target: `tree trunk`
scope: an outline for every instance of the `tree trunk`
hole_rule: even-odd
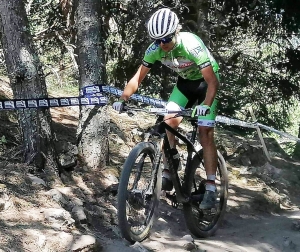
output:
[[[29,31],[28,21],[25,10],[24,1],[6,0],[0,1],[0,29],[1,40],[4,51],[5,59],[11,85],[15,99],[43,98],[48,96],[46,87],[45,80],[40,61],[34,49],[31,35]],[[33,164],[39,169],[45,169],[52,175],[58,175],[58,165],[52,135],[51,122],[51,117],[49,109],[23,109],[18,111],[19,121],[24,143],[24,161],[28,164]]]
[[[198,33],[199,35],[205,44],[206,46],[210,48],[210,32],[208,20],[208,16],[209,10],[210,0],[198,0],[197,3],[197,15]]]
[[[80,81],[80,88],[90,85],[103,84],[105,80],[105,67],[102,47],[103,43],[103,38],[100,33],[101,29],[101,18],[100,13],[101,1],[97,0],[78,0],[78,4],[76,16],[77,38],[77,49],[79,65]],[[78,138],[79,161],[81,166],[85,166],[89,168],[95,169],[104,167],[107,158],[108,142],[109,120],[107,113],[107,107],[91,106],[82,106],[80,109],[80,119],[77,132]]]
[[[300,160],[300,143],[298,142],[297,141],[296,146],[293,153],[293,158],[299,160]],[[299,124],[298,138],[300,138],[300,126]]]
[[[182,14],[184,17],[185,22],[189,25],[191,25],[192,29],[196,34],[200,36],[206,46],[210,48],[211,47],[210,32],[210,26],[208,21],[209,7],[212,1],[208,0],[197,0],[195,1],[189,1],[187,4],[189,8],[188,7],[188,12],[186,11]]]

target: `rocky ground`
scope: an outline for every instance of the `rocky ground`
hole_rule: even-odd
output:
[[[20,139],[16,124],[15,116],[10,112],[1,112],[0,147],[0,252],[24,251],[102,251],[106,252],[129,251],[207,251],[211,252],[220,251],[300,251],[300,201],[299,197],[300,187],[300,163],[289,158],[274,139],[266,139],[267,148],[270,152],[272,162],[267,162],[259,142],[255,136],[246,138],[233,131],[225,130],[219,124],[216,136],[218,145],[226,159],[230,181],[228,207],[222,226],[212,238],[200,239],[191,236],[185,224],[181,210],[172,208],[164,198],[161,200],[156,221],[148,239],[140,243],[130,244],[120,238],[116,214],[116,190],[123,163],[131,148],[142,138],[144,130],[153,124],[156,118],[142,114],[131,117],[125,114],[119,115],[110,109],[111,127],[109,136],[110,148],[110,163],[102,170],[89,170],[84,167],[78,167],[63,174],[62,179],[65,185],[51,188],[41,178],[41,174],[31,174],[32,168],[19,163],[19,150]],[[76,155],[75,139],[78,114],[77,108],[70,108],[51,109],[57,135],[58,143],[62,151],[61,160],[72,162]]]

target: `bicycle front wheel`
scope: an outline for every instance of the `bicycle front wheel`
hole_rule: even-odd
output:
[[[204,167],[203,155],[203,151],[199,150],[199,155],[195,155],[191,163],[190,167],[187,167],[187,173],[185,183],[185,188],[186,192],[191,198],[190,202],[183,206],[184,215],[188,229],[190,230],[192,234],[198,237],[203,238],[208,237],[214,234],[219,227],[226,211],[227,200],[228,194],[228,178],[226,165],[223,157],[219,151],[218,154],[218,163],[216,175],[217,199],[217,203],[214,209],[208,210],[210,211],[200,209],[199,206],[203,198],[205,190],[205,186],[206,174]]]
[[[124,164],[118,188],[118,218],[119,228],[123,237],[130,242],[141,241],[147,237],[153,224],[155,209],[157,208],[160,196],[161,188],[161,167],[154,165],[160,163],[155,161],[155,157],[159,158],[161,157],[157,157],[155,148],[153,144],[149,142],[143,142],[136,145],[129,154]]]

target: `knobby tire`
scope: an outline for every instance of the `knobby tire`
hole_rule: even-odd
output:
[[[154,145],[150,142],[141,142],[134,147],[129,154],[124,164],[120,179],[118,190],[118,195],[117,199],[118,205],[118,219],[119,227],[122,237],[131,242],[141,241],[145,239],[149,234],[151,228],[155,217],[155,209],[157,208],[161,192],[161,168],[158,168],[156,180],[156,184],[154,185],[153,198],[153,205],[151,205],[151,212],[147,224],[143,230],[139,233],[135,233],[132,228],[128,220],[126,209],[128,205],[128,187],[130,176],[133,171],[137,159],[142,155],[149,155],[152,164],[151,165],[152,169],[155,169],[154,165],[155,153],[156,151]],[[144,167],[141,168],[144,169]]]
[[[191,202],[183,205],[183,210],[185,219],[187,226],[191,233],[197,237],[201,238],[205,238],[210,236],[214,234],[220,226],[224,216],[226,209],[228,193],[228,178],[226,165],[224,159],[218,150],[218,164],[217,173],[220,177],[221,188],[219,205],[216,213],[208,227],[203,227],[203,225],[199,224],[199,220],[195,214],[195,210],[197,206]],[[203,153],[200,149],[199,155],[195,155],[191,163],[190,167],[187,167],[187,170],[185,183],[186,193],[190,196],[192,192],[193,187],[195,186],[194,181],[195,173],[197,169],[201,164],[201,162],[203,166]],[[205,181],[203,179],[202,183]]]

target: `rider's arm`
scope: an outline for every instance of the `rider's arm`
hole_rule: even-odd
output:
[[[212,66],[208,66],[206,67],[201,69],[201,72],[207,84],[207,90],[205,99],[203,103],[205,105],[211,106],[216,95],[217,91],[219,87],[219,81],[216,75],[213,70],[213,68]]]
[[[159,48],[158,44],[152,43],[148,48],[145,53],[142,64],[141,65],[135,74],[127,84],[124,90],[120,99],[127,101],[131,95],[135,93],[137,90],[142,81],[150,70],[153,65],[157,59],[157,55]]]
[[[150,70],[150,68],[146,67],[143,65],[141,65],[135,74],[130,80],[127,84],[120,98],[122,100],[123,100],[127,101],[131,95],[135,93],[137,90],[142,81]]]

